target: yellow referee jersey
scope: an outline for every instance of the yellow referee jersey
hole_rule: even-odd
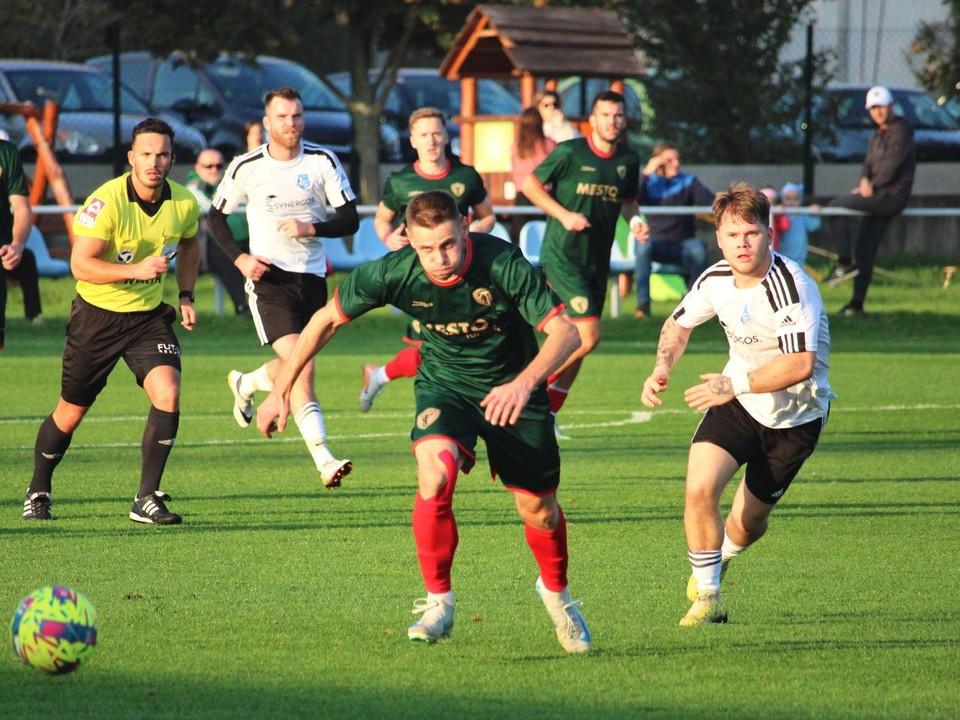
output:
[[[159,204],[151,205],[140,200],[133,189],[131,175],[127,173],[104,184],[94,191],[76,214],[73,223],[74,235],[104,240],[108,244],[99,259],[119,264],[134,264],[150,256],[173,255],[181,238],[195,236],[198,230],[199,209],[195,197],[187,188],[169,179]],[[77,293],[91,305],[114,312],[132,312],[152,310],[162,302],[163,278],[150,281],[131,280],[105,284],[95,284],[82,280],[77,282]]]

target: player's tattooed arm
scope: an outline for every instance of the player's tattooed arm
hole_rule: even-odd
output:
[[[734,395],[733,385],[731,379],[725,376],[719,375],[708,382],[711,391],[718,396],[730,396]]]
[[[686,347],[689,332],[679,326],[672,317],[667,319],[661,330],[657,349],[655,365],[662,367],[669,371],[683,353]]]

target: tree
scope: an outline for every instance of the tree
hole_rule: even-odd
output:
[[[653,134],[677,144],[688,161],[730,163],[799,162],[801,150],[801,121],[806,94],[803,85],[802,62],[783,63],[779,55],[796,25],[806,17],[813,0],[646,0],[642,3],[615,0],[610,4],[617,7],[654,71],[648,84],[655,111]],[[821,87],[828,81],[828,58],[821,54],[815,61],[814,87]]]
[[[936,23],[921,22],[911,46],[911,64],[915,76],[923,87],[938,97],[945,100],[960,95],[960,0],[943,0],[943,4],[949,7],[948,18],[944,22]]]

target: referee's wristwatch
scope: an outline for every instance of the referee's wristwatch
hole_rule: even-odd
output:
[[[181,290],[179,293],[179,299],[181,300],[185,299],[189,299],[191,303],[195,303],[195,295],[194,291],[190,290]]]

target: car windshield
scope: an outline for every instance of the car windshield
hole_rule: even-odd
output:
[[[904,118],[915,129],[954,131],[960,129],[960,125],[930,96],[921,92],[909,92],[893,91],[896,114]],[[856,128],[872,130],[876,127],[864,105],[864,92],[858,90],[833,93],[832,103],[835,103],[837,122],[840,128]]]
[[[112,112],[113,104],[112,79],[98,72],[53,67],[38,69],[19,68],[7,70],[6,75],[20,102],[31,102],[39,107],[44,106],[46,99],[59,102],[61,112]],[[126,114],[149,115],[150,109],[129,90],[121,86],[120,100],[122,112]]]
[[[208,67],[210,79],[229,102],[252,108],[262,109],[263,97],[269,90],[281,87],[294,87],[300,92],[305,110],[346,111],[345,106],[328,87],[323,84],[316,75],[301,67],[290,64],[266,61],[261,61],[255,66],[237,59],[220,59]]]
[[[422,76],[402,76],[397,78],[397,88],[406,96],[408,106],[415,108],[424,107],[435,107],[443,110],[450,116],[459,114],[461,109],[460,82],[435,76],[424,75]],[[477,112],[481,115],[514,115],[520,112],[520,100],[502,86],[490,79],[479,79],[477,90]]]

